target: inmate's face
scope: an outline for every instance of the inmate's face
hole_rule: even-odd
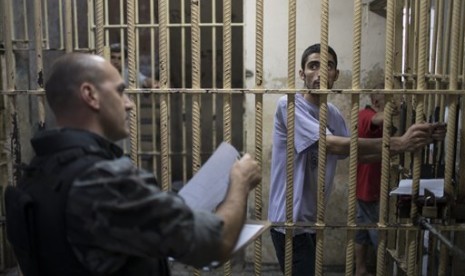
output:
[[[100,99],[100,112],[99,116],[102,129],[106,138],[112,141],[117,141],[127,137],[129,134],[129,125],[128,123],[129,113],[134,106],[134,104],[124,92],[125,88],[125,84],[120,74],[110,63],[106,62],[104,68],[106,77],[97,87],[101,96]]]
[[[111,52],[110,57],[111,64],[120,72],[121,72],[122,68],[122,56],[121,52]]]
[[[299,71],[300,78],[304,81],[304,87],[308,89],[320,89],[320,53],[311,53],[307,58],[305,63],[305,67]],[[333,56],[330,53],[328,56],[328,75],[327,88],[330,89],[332,88],[334,83],[337,79],[340,71],[336,69],[336,64]]]

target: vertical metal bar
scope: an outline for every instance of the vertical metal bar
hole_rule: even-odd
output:
[[[186,28],[185,26],[186,22],[185,13],[186,15],[186,9],[184,0],[180,0],[181,4],[181,25],[182,23],[181,32],[181,43],[182,47],[181,56],[181,78],[182,76],[181,85],[182,88],[186,88]],[[182,145],[183,153],[182,158],[183,178],[183,182],[186,183],[187,181],[187,127],[184,119],[182,126]],[[183,92],[182,97],[182,108],[183,116],[187,115],[186,96]]]
[[[95,0],[96,25],[95,31],[96,35],[96,54],[102,56],[103,56],[104,52],[104,5],[103,0]]]
[[[264,0],[257,0],[256,3],[256,51],[255,70],[255,88],[259,89],[263,88],[263,38]],[[256,131],[255,136],[255,159],[262,170],[263,165],[262,158],[263,154],[262,150],[263,146],[263,94],[255,94],[255,109],[256,113],[255,122],[255,127]],[[260,235],[254,242],[254,275],[262,275],[262,239]],[[263,191],[262,183],[259,183],[255,189],[255,195],[254,199],[255,203],[255,219],[259,220],[263,220],[262,205],[262,189]]]
[[[10,117],[7,124],[7,132],[10,137],[10,148],[7,152],[7,157],[8,185],[16,185],[19,173],[17,167],[12,164],[20,164],[20,149],[18,125],[17,118],[16,95],[11,95],[6,98],[8,99],[7,110]],[[6,78],[6,91],[15,91],[15,63],[12,40],[13,36],[12,11],[11,1],[6,0],[4,3],[4,7],[3,16],[4,20],[3,29],[5,52]]]
[[[135,31],[135,61],[136,83],[136,87],[139,88],[144,84],[141,84],[139,80],[140,64],[140,51],[139,44],[140,46],[139,28],[137,27],[139,23],[139,1],[135,0],[134,8],[135,10],[135,21],[134,25]],[[141,125],[142,127],[141,120],[141,102],[142,104],[141,98],[141,94],[137,94],[136,97],[137,103],[136,101],[137,118],[136,123],[137,121],[137,129],[136,127],[137,132],[136,139],[137,143],[136,147],[137,149],[137,153],[141,152]],[[137,154],[137,164],[142,165],[142,155]],[[153,86],[152,77],[151,79],[151,83]]]
[[[444,32],[445,34],[449,34],[451,33],[453,12],[451,1],[447,1],[443,3],[445,8],[447,3],[447,7],[443,10],[448,13],[447,14],[444,18],[445,22],[446,23]],[[450,45],[450,39],[443,39],[444,47],[443,59],[444,58],[442,65],[443,65],[443,69],[442,70],[443,74],[447,74],[449,68],[448,68],[450,64],[448,58],[450,54],[449,51],[451,46]]]
[[[13,33],[12,14],[13,14],[12,10],[11,1],[5,0],[4,3],[3,19],[4,17],[3,25],[3,29],[5,53],[6,75],[6,89],[13,92],[15,84],[15,68],[12,38],[13,38]]]
[[[34,1],[34,15],[35,37],[34,43],[35,49],[35,57],[36,69],[35,74],[36,78],[36,82],[35,84],[37,88],[42,89],[44,85],[43,70],[43,38],[42,15],[42,6],[41,1]],[[45,126],[45,100],[43,94],[38,97],[38,123],[39,129],[43,129]]]
[[[94,50],[95,48],[95,29],[94,16],[95,18],[94,10],[94,6],[93,1],[95,0],[87,0],[88,16],[88,48]]]
[[[191,23],[192,33],[191,37],[192,49],[192,89],[200,88],[201,77],[200,72],[201,68],[200,61],[200,33],[199,20],[200,0],[191,0]],[[201,143],[200,138],[200,96],[197,94],[195,94],[192,101],[193,107],[192,106],[193,118],[192,126],[193,130],[193,171],[196,172],[200,167],[201,162],[200,155],[200,147]]]
[[[128,86],[130,90],[136,88],[136,54],[135,50],[136,46],[135,41],[135,0],[127,0],[126,13],[127,11],[127,39],[128,49],[127,53],[128,61]],[[136,164],[138,164],[138,123],[139,113],[138,115],[139,106],[138,95],[130,97],[136,104],[136,108],[132,109],[130,115],[130,154],[132,161]]]
[[[135,44],[134,42],[135,48],[134,46],[135,57],[134,61],[135,65],[135,79],[136,87],[140,89],[143,84],[139,82],[139,78],[138,75],[140,71],[140,49],[139,44],[140,46],[139,28],[137,27],[139,23],[139,1],[135,0],[134,7],[135,12],[134,25],[134,36]],[[137,98],[140,99],[140,97]]]
[[[427,67],[428,54],[427,49],[428,20],[427,20],[429,5],[427,1],[419,1],[419,11],[418,15],[419,19],[418,51],[417,70],[417,90],[423,92],[426,90],[426,84],[425,80]],[[411,220],[410,223],[414,224],[418,214],[417,203],[419,192],[419,186],[421,174],[422,156],[421,150],[414,153],[412,192],[410,215]],[[418,267],[417,264],[418,232],[415,230],[410,230],[407,239],[408,245],[408,250],[407,261],[408,275],[416,275]],[[416,104],[416,110],[415,123],[424,123],[424,95],[420,94],[415,96]]]
[[[461,96],[461,116],[460,120],[461,122],[460,135],[459,133],[460,141],[460,149],[459,156],[465,156],[465,128],[463,127],[465,123],[465,109],[464,111],[465,103],[465,98]],[[459,158],[459,177],[458,190],[457,194],[458,198],[465,198],[465,160]],[[465,46],[464,46],[464,50],[461,52],[462,56],[462,84],[461,89],[465,89]],[[462,40],[463,40],[463,44],[465,45],[465,34]],[[463,18],[465,22],[465,15],[464,13]],[[465,4],[463,8],[465,14]]]
[[[23,11],[23,15],[24,20],[23,24],[24,30],[24,38],[25,42],[29,42],[29,33],[28,29],[29,25],[27,21],[27,16],[24,16],[28,14],[27,6],[26,2],[28,1],[24,0],[23,1],[23,7],[22,5]],[[15,37],[15,33],[13,31],[13,38]],[[12,26],[14,29],[14,24]]]
[[[127,66],[128,66],[128,62],[127,60],[129,56],[124,55],[124,49],[127,49],[127,45],[128,41],[126,39],[126,35],[125,30],[127,30],[123,27],[119,27],[120,35],[120,42],[122,54],[121,53],[121,58],[122,72],[123,78],[128,80],[129,83],[129,72]],[[120,26],[122,26],[127,25],[124,18],[124,14],[123,9],[125,2],[124,0],[120,0],[119,2],[120,14],[119,22]],[[108,18],[109,11],[108,10],[109,6],[109,2],[107,2],[105,12]],[[105,21],[106,25],[108,24],[108,21]],[[127,50],[129,55],[129,48],[128,50]],[[109,32],[106,33],[109,34]]]
[[[434,11],[434,21],[433,25],[432,42],[432,46],[430,56],[430,67],[429,65],[430,71],[434,74],[436,71],[436,60],[438,44],[438,37],[440,34],[440,32],[438,28],[439,26],[439,15],[437,3],[439,1],[435,0]]]
[[[79,25],[77,3],[78,0],[73,0],[73,10],[74,28],[74,41],[75,49],[79,49]]]
[[[217,34],[215,26],[211,26],[211,33],[212,36],[211,41],[211,47],[212,49],[211,53],[212,67],[211,65],[212,71],[211,77],[212,81],[211,87],[216,88],[217,86],[217,60],[216,51],[217,53],[216,40]],[[212,144],[212,148],[215,148],[216,144],[216,140],[217,132],[216,128],[217,118],[218,111],[216,107],[217,95],[213,94],[211,96],[212,120],[211,130]],[[212,1],[211,6],[211,10],[212,24],[217,24],[216,15],[216,1]],[[228,261],[224,266],[225,270],[225,274],[229,274],[232,272],[230,271],[231,267]],[[223,99],[225,95],[222,95]],[[224,127],[222,131],[225,131]]]
[[[223,0],[223,89],[231,89],[231,48],[232,38],[231,28],[232,10],[232,5],[231,0]],[[223,140],[229,143],[233,142],[232,141],[231,110],[231,94],[223,94]],[[228,261],[225,265],[225,275],[231,275],[231,263]],[[215,88],[216,86],[216,51],[213,51],[214,60],[214,68],[215,74],[213,80]],[[215,36],[212,43],[216,45],[215,41],[216,39]],[[212,9],[216,10],[214,4]],[[214,30],[217,27],[213,27]]]
[[[43,0],[44,6],[43,4],[43,9],[41,10],[41,14],[43,11],[43,21],[45,22],[43,30],[45,38],[45,47],[46,49],[50,49],[50,40],[49,33],[48,14],[48,0]],[[62,33],[59,33],[60,37],[62,36]]]
[[[231,47],[232,39],[231,25],[232,11],[231,0],[223,0],[223,89],[231,89],[231,64],[232,60],[231,57],[232,45]],[[231,94],[223,94],[223,102],[224,130],[223,137],[224,141],[231,143]]]
[[[443,63],[443,56],[444,50],[443,46],[444,24],[444,0],[437,0],[436,12],[438,20],[438,35],[435,44],[437,44],[437,50],[435,58],[436,58],[435,74],[439,76],[435,82],[435,89],[437,90],[441,89],[442,85]],[[445,113],[444,101],[445,95],[438,95],[437,97],[439,108],[439,121],[442,122],[444,121],[444,111]],[[440,141],[437,146],[439,150],[435,153],[436,160],[440,160],[443,151],[443,147],[444,143]]]
[[[160,39],[160,65],[159,63],[160,71],[160,83],[161,89],[166,89],[168,82],[167,72],[168,56],[168,39],[167,35],[168,29],[168,0],[159,0],[159,21],[160,31],[159,35]],[[165,191],[169,189],[170,178],[169,173],[169,156],[168,147],[169,149],[168,140],[168,103],[166,94],[161,94],[160,107],[161,124],[160,128],[161,134],[161,165],[162,187]]]
[[[357,175],[358,153],[358,130],[359,100],[360,81],[361,55],[362,6],[361,0],[354,0],[354,17],[353,21],[354,29],[353,50],[352,85],[352,89],[355,93],[351,96],[351,114],[350,131],[351,135],[350,146],[349,175],[348,204],[348,210],[347,225],[348,229],[347,234],[346,263],[346,275],[348,276],[353,275],[353,267],[355,239],[355,230],[349,228],[356,225],[355,216],[356,218],[356,195]]]
[[[319,115],[319,129],[318,152],[318,177],[317,200],[317,226],[324,227],[325,207],[325,201],[324,197],[325,193],[326,159],[327,150],[326,145],[327,110],[327,94],[321,94],[319,100],[319,106],[320,110]],[[321,25],[320,38],[321,42],[320,53],[320,89],[324,90],[328,88],[328,58],[329,14],[329,0],[321,0]],[[315,275],[323,275],[323,263],[324,241],[324,229],[320,227],[317,231],[316,258],[315,265]]]
[[[108,8],[109,10],[109,4],[108,0],[104,0],[104,26],[109,26],[109,13]],[[104,32],[104,38],[101,39],[104,41],[104,45],[108,45],[110,44],[109,33],[109,28],[102,27],[104,28],[103,34]],[[126,57],[125,57],[123,49],[124,49],[124,44],[121,44],[122,69],[125,68],[125,63]],[[124,80],[125,76],[124,72],[121,72]]]
[[[456,95],[450,95],[449,98],[447,125],[446,161],[445,178],[445,191],[450,195],[454,195],[454,188],[452,182],[454,168],[455,164],[454,160],[455,150],[456,117],[458,100]],[[458,50],[459,42],[459,29],[460,9],[461,1],[453,1],[453,7],[451,35],[450,69],[449,88],[450,91],[454,91],[458,89],[458,66],[459,54]]]
[[[294,192],[294,135],[295,113],[295,94],[288,94],[287,119],[287,135],[286,154],[287,158],[286,165],[286,222],[287,226],[285,236],[285,260],[284,271],[285,275],[292,275],[293,251],[293,236],[294,230],[288,226],[294,226],[293,212],[294,198],[293,194]],[[287,84],[288,88],[293,89],[295,88],[295,68],[296,34],[296,0],[289,0],[288,23],[288,69]]]
[[[449,95],[447,126],[447,133],[445,161],[445,193],[449,195],[453,202],[456,197],[454,187],[452,181],[455,164],[454,156],[455,157],[456,120],[458,100],[457,95]],[[450,92],[458,89],[458,66],[459,54],[458,50],[459,46],[460,17],[460,13],[462,1],[456,1],[448,8],[452,9],[452,20],[450,46],[450,65],[449,88]],[[442,242],[441,247],[441,255],[439,267],[439,275],[445,275],[447,270],[448,256],[446,247]],[[451,236],[449,232],[447,236]]]
[[[64,42],[65,36],[61,34],[63,34],[64,27],[63,27],[65,24],[63,20],[63,5],[62,1],[58,1],[58,9],[59,31],[60,34],[59,39],[59,48],[60,50],[65,49]]]
[[[461,16],[462,21],[460,25],[461,29],[459,33],[461,37],[460,40],[461,45],[459,53],[460,59],[461,57],[462,67],[458,69],[462,72],[460,77],[461,81],[461,89],[464,90],[465,88],[465,27],[465,5],[462,3]],[[465,156],[465,143],[461,142],[465,140],[463,126],[465,122],[463,117],[465,116],[464,105],[464,97],[458,98],[458,103],[462,110],[459,114],[462,118],[459,119],[459,127],[461,128],[456,130],[459,131],[460,142],[459,152],[458,156]],[[457,198],[465,198],[465,174],[464,170],[458,169],[457,171],[459,175],[458,179]],[[458,158],[459,165],[462,166],[463,162]]]
[[[392,123],[392,116],[391,116],[393,108],[392,97],[388,96],[386,99],[386,103],[384,111],[382,156],[381,175],[380,201],[379,220],[379,236],[377,254],[377,275],[380,276],[384,275],[386,268],[386,264],[385,259],[386,255],[387,233],[384,228],[387,226],[387,219],[388,195],[390,172],[390,130]],[[385,65],[385,90],[392,90],[394,83],[393,77],[394,69],[394,42],[395,4],[395,0],[389,0],[387,3],[386,42]]]
[[[201,61],[200,57],[201,53],[200,32],[199,22],[200,18],[199,14],[200,12],[200,0],[191,0],[191,32],[192,66],[192,89],[200,88],[201,84]],[[192,170],[194,175],[200,168],[201,164],[201,157],[200,153],[201,147],[200,111],[201,105],[201,99],[199,94],[194,94],[192,97]],[[195,270],[193,275],[200,275],[200,270]]]
[[[73,48],[72,42],[73,38],[72,13],[72,0],[65,0],[65,51],[68,53],[72,52],[72,46]],[[60,12],[60,16],[61,18],[61,14]]]
[[[158,107],[157,106],[157,102],[158,96],[157,98],[156,94],[151,93],[152,119],[152,141],[151,146],[152,144],[152,150],[153,154],[151,156],[153,168],[152,169],[153,171],[157,171],[158,165],[157,155],[156,153],[158,148],[157,145],[157,137],[156,133],[158,133],[157,118],[159,115],[157,111]],[[156,80],[155,71],[156,73],[155,62],[156,57],[155,44],[155,29],[153,26],[155,22],[154,0],[150,0],[149,5],[150,13],[149,11],[150,17],[150,26],[151,24],[150,33],[150,44],[151,66],[151,76],[152,80]]]

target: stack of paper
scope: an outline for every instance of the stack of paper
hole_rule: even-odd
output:
[[[433,192],[435,196],[439,198],[444,196],[444,179],[420,179],[420,183],[419,196],[423,196],[425,188]],[[395,189],[390,192],[390,195],[412,195],[412,179],[404,179],[399,182],[399,186]]]

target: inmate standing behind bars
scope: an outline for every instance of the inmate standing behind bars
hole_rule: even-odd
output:
[[[54,65],[46,86],[47,100],[56,117],[59,128],[38,133],[31,141],[36,154],[20,180],[17,188],[9,187],[6,197],[7,211],[7,232],[21,268],[25,276],[36,275],[170,275],[166,258],[172,257],[183,263],[199,267],[225,261],[229,258],[245,219],[248,193],[262,180],[258,164],[247,154],[234,164],[230,172],[230,184],[225,200],[219,205],[215,214],[190,210],[179,196],[159,190],[153,175],[135,167],[113,142],[126,137],[129,132],[127,122],[128,112],[133,108],[133,104],[124,92],[125,88],[124,82],[117,70],[100,56],[85,54],[72,53],[59,58]]]
[[[315,222],[317,207],[318,146],[319,134],[319,95],[310,93],[295,94],[295,134],[293,222]],[[279,99],[274,119],[271,170],[270,203],[268,214],[268,219],[273,222],[285,222],[286,190],[287,107],[287,95]],[[328,121],[326,130],[327,138],[327,149],[325,183],[325,203],[332,189],[333,180],[336,170],[337,161],[348,156],[350,149],[350,140],[344,119],[336,106],[328,102]],[[315,268],[316,235],[314,230],[309,228],[288,229],[293,232],[292,275],[314,276]],[[391,137],[390,144],[391,154],[408,151],[414,151],[422,148],[434,140],[443,140],[445,135],[445,128],[438,124],[413,124],[402,137]],[[314,44],[306,49],[302,56],[299,76],[303,80],[305,89],[320,89],[320,44]],[[380,160],[381,156],[382,138],[358,138],[358,145],[359,162],[371,162]],[[271,235],[281,269],[284,273],[285,251],[285,229],[281,227],[271,228]],[[328,65],[328,80],[327,87],[331,89],[339,74],[337,56],[335,51],[329,46]]]

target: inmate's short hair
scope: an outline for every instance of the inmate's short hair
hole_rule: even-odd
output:
[[[321,51],[321,47],[319,43],[315,44],[310,46],[303,52],[301,62],[301,68],[304,69],[306,61],[308,57],[309,56],[314,53],[320,53]],[[328,45],[328,51],[333,57],[335,64],[335,68],[337,68],[338,62],[337,55],[333,48]]]
[[[120,53],[122,49],[122,47],[120,43],[114,43],[110,45],[110,52],[116,52]],[[127,57],[128,53],[127,47],[125,46],[123,46],[123,48],[124,56]]]

